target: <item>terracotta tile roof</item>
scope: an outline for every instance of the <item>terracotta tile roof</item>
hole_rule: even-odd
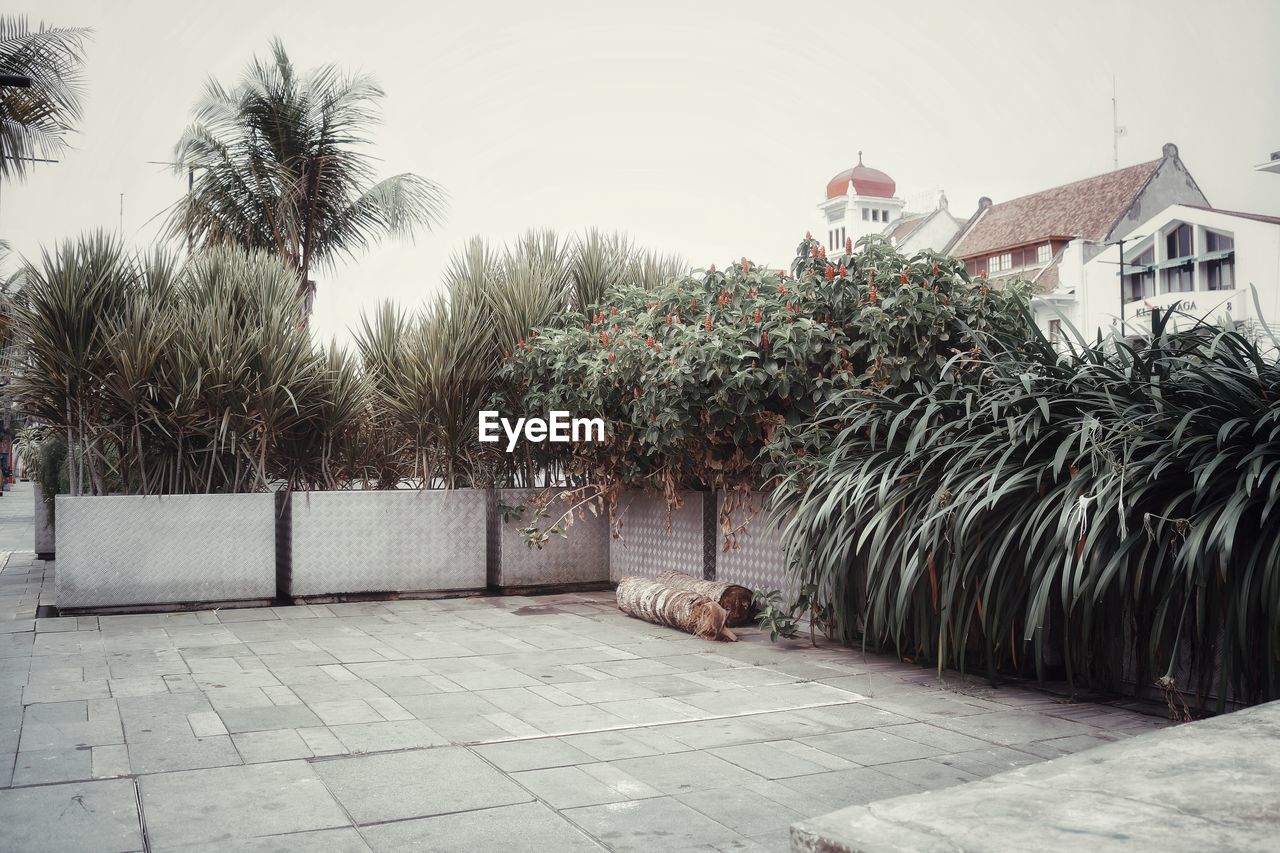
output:
[[[896,243],[905,239],[923,223],[929,214],[908,214],[886,228],[883,234]]]
[[[1032,280],[1036,285],[1036,292],[1043,294],[1053,293],[1057,290],[1060,280],[1060,262],[1062,255],[1062,251]]]
[[[996,204],[978,211],[971,226],[950,248],[950,253],[961,258],[979,256],[1053,237],[1104,239],[1131,204],[1164,159],[1157,159]]]
[[[1247,219],[1267,223],[1280,225],[1280,217],[1267,215],[1235,211],[1216,208],[1208,206],[1200,205],[1187,204],[1186,207]]]
[[[988,281],[999,287],[1010,281],[1022,279],[1030,280],[1036,286],[1035,293],[1040,294],[1046,294],[1056,292],[1060,282],[1060,263],[1066,251],[1064,246],[1045,266],[1029,269],[1020,269],[990,277]]]

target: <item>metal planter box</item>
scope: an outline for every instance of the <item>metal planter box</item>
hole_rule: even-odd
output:
[[[293,598],[311,598],[357,594],[392,593],[406,595],[480,590],[486,586],[486,491],[473,489],[450,490],[413,490],[298,492],[290,497],[292,530],[291,571],[282,574],[282,593]]]
[[[715,531],[716,565],[715,576],[717,580],[730,582],[753,589],[780,590],[788,603],[798,594],[798,583],[788,575],[782,537],[786,519],[780,519],[766,507],[767,495],[754,491],[749,495],[738,497],[733,516],[734,526],[745,523],[745,527],[733,536],[726,551],[723,532],[718,523]],[[722,511],[727,497],[720,493],[717,503],[717,513]]]
[[[492,490],[489,495],[488,530],[488,585],[505,591],[570,586],[603,585],[609,582],[610,535],[607,511],[596,515],[584,507],[581,518],[575,511],[573,523],[566,530],[566,536],[553,535],[541,549],[529,548],[519,530],[535,521],[548,526],[571,506],[556,497],[548,508],[549,518],[535,520],[533,509],[528,509],[507,521],[504,508],[526,507],[543,490],[529,489]]]
[[[269,492],[256,494],[81,497],[56,497],[57,537],[56,600],[61,610],[272,600],[276,592],[274,498]]]
[[[677,570],[697,577],[704,576],[714,565],[714,551],[710,550],[712,539],[708,536],[707,523],[714,523],[714,517],[708,518],[705,511],[714,509],[714,497],[710,493],[688,492],[683,495],[682,505],[669,513],[665,500],[659,495],[632,490],[618,498],[617,510],[620,520],[620,537],[609,542],[609,564],[610,578],[614,583],[626,576],[655,576],[666,570]]]
[[[42,486],[38,483],[33,483],[34,501],[34,550],[38,559],[45,560],[52,560],[55,556],[55,544],[54,525],[50,517],[50,508],[44,503]]]

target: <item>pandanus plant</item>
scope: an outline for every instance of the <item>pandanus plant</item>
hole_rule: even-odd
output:
[[[331,473],[316,465],[314,457],[345,441],[361,410],[362,384],[353,362],[316,347],[297,323],[297,293],[291,273],[276,257],[230,249],[210,250],[183,264],[167,253],[133,256],[118,241],[99,233],[66,243],[25,268],[22,297],[14,301],[17,340],[24,352],[21,374],[15,384],[20,407],[52,429],[63,431],[72,450],[71,494],[253,491],[284,483],[301,486],[335,482]]]
[[[1002,351],[957,356],[938,382],[836,397],[822,413],[833,440],[782,484],[774,506],[794,516],[786,532],[788,555],[807,580],[830,593],[843,635],[942,666],[1038,674],[1047,663],[1059,663],[1076,683],[1116,689],[1123,679],[1225,700],[1258,701],[1280,697],[1280,366],[1271,350],[1239,332],[1204,326],[1175,335],[1157,311],[1151,339],[1141,346],[1081,344],[1062,354],[1041,337]]]
[[[656,283],[680,261],[640,252],[623,235],[605,236],[595,231],[567,241],[546,230],[528,232],[499,251],[476,237],[454,256],[444,274],[444,290],[414,316],[388,303],[362,318],[356,341],[372,391],[375,419],[386,428],[386,443],[402,447],[400,477],[424,485],[451,488],[472,485],[531,485],[562,480],[564,472],[523,447],[511,455],[477,440],[478,411],[513,396],[504,393],[499,367],[522,347],[528,347],[538,333],[561,325],[571,309],[609,283]]]

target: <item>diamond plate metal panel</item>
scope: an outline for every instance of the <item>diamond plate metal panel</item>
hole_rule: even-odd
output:
[[[416,490],[301,492],[292,495],[292,572],[289,596],[310,596],[382,592],[412,593],[483,589],[486,585],[486,534],[487,496],[485,490],[463,489],[455,490]]]
[[[669,521],[667,506],[660,496],[639,492],[627,492],[619,498],[617,510],[622,522],[620,539],[611,539],[609,545],[609,578],[615,582],[623,577],[635,575],[653,577],[666,570],[674,570],[701,577],[703,573],[704,553],[703,493],[686,492],[682,506],[671,513]]]
[[[275,541],[272,493],[249,494],[83,497],[57,496],[57,568],[55,574],[57,605],[61,608],[91,608],[269,599],[275,596]]]
[[[533,510],[528,510],[504,523],[498,501],[509,507],[524,506],[542,490],[526,489],[493,490],[490,497],[489,560],[489,581],[494,586],[508,588],[605,582],[609,580],[610,533],[607,511],[595,516],[585,507],[583,517],[576,514],[565,538],[554,534],[542,549],[530,549],[518,529],[533,521]],[[556,498],[548,509],[550,517],[538,523],[550,524],[571,506]]]
[[[34,483],[34,550],[37,555],[52,557],[55,552],[55,539],[53,526],[49,521],[49,511],[43,501],[43,490],[40,484]]]
[[[798,583],[787,575],[782,539],[782,530],[785,526],[765,508],[765,495],[753,492],[744,508],[735,511],[733,519],[735,527],[746,521],[746,527],[735,536],[729,550],[725,551],[722,531],[717,531],[716,579],[742,585],[752,589],[781,590],[787,601],[793,600],[798,592]],[[717,512],[722,511],[726,497],[720,494],[717,503]]]

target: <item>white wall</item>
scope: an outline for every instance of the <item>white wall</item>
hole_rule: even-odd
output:
[[[1249,285],[1256,286],[1264,320],[1274,332],[1280,332],[1280,225],[1174,204],[1139,224],[1131,233],[1142,238],[1153,235],[1157,241],[1156,261],[1162,260],[1163,236],[1172,222],[1191,223],[1195,232],[1194,255],[1204,254],[1203,228],[1234,235],[1235,242],[1235,290],[1209,291],[1199,263],[1196,268],[1193,292],[1161,293],[1158,271],[1155,296],[1125,303],[1125,330],[1132,335],[1149,334],[1151,307],[1166,308],[1178,301],[1180,311],[1210,321],[1256,321],[1260,318]],[[1101,247],[1077,239],[1069,245],[1060,264],[1057,294],[1065,298],[1054,302],[1089,341],[1101,330],[1104,336],[1114,331],[1120,307],[1119,249],[1115,246]],[[1042,300],[1035,311],[1038,324],[1047,331],[1048,320],[1056,316]],[[1125,256],[1131,261],[1146,246],[1146,241],[1126,244]],[[1173,318],[1174,329],[1191,325],[1193,320]],[[1085,261],[1086,254],[1097,253]]]
[[[856,242],[866,235],[881,233],[888,223],[896,219],[901,213],[904,202],[900,199],[853,195],[846,195],[826,200],[819,205],[818,225],[812,230],[813,235],[823,246],[827,245],[829,231],[845,228],[845,237]],[[861,218],[864,207],[888,212],[887,219],[883,217],[876,221]],[[836,248],[844,247],[842,242]],[[832,213],[837,214],[833,220]]]
[[[939,251],[946,245],[959,229],[960,225],[943,210],[933,215],[914,233],[898,247],[900,252],[908,255],[923,249]]]

